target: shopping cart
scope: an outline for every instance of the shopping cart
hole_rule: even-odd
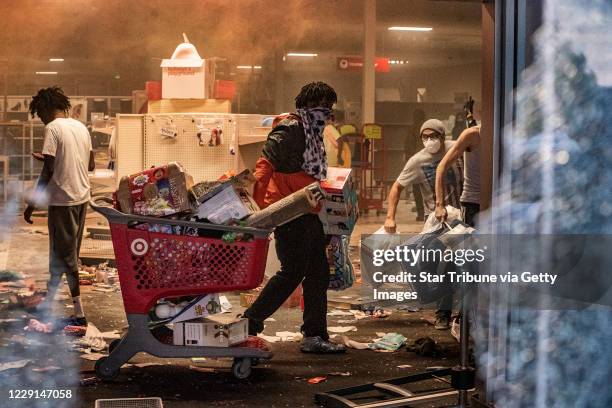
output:
[[[159,298],[198,295],[256,288],[262,281],[265,271],[270,231],[266,230],[218,225],[124,214],[111,207],[109,198],[96,197],[89,203],[93,209],[106,217],[109,222],[124,305],[129,327],[124,336],[109,345],[109,355],[98,360],[95,366],[96,375],[103,380],[113,380],[119,373],[120,367],[139,351],[163,358],[187,358],[194,357],[233,358],[232,372],[236,378],[245,379],[250,375],[252,366],[262,359],[270,359],[273,353],[258,348],[236,347],[180,346],[162,343],[151,333],[149,312]],[[226,232],[249,234],[253,239],[229,243],[220,238]],[[200,236],[173,235],[188,228],[198,231]],[[163,227],[175,233],[150,232],[147,226]]]

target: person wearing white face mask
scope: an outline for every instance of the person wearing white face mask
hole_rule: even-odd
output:
[[[420,133],[424,148],[411,157],[393,185],[389,194],[387,215],[384,226],[386,233],[396,233],[396,210],[402,190],[411,184],[420,189],[423,198],[426,220],[430,213],[435,212],[436,204],[435,190],[436,170],[447,152],[454,146],[455,141],[445,140],[445,128],[442,122],[436,119],[429,119],[421,125]],[[463,187],[463,160],[459,158],[454,163],[449,163],[443,176],[444,180],[444,203],[460,209],[460,199]],[[453,297],[451,293],[438,300],[438,308],[436,315],[435,327],[440,330],[449,328]]]
[[[421,125],[420,133],[424,148],[412,156],[408,161],[392,187],[388,197],[388,205],[386,221],[384,225],[386,233],[396,233],[396,222],[395,218],[397,207],[402,190],[408,186],[416,185],[422,193],[425,210],[425,219],[430,213],[435,211],[435,180],[437,167],[447,151],[452,147],[455,142],[445,140],[445,129],[443,123],[436,119],[429,119]],[[460,208],[459,199],[462,193],[463,179],[463,162],[459,159],[449,167],[446,173],[444,194],[446,204]]]

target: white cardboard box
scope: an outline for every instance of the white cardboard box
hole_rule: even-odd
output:
[[[171,323],[179,322],[206,317],[213,314],[219,313],[222,311],[218,294],[209,294],[200,296],[194,300],[178,314],[172,319]]]
[[[223,189],[211,198],[199,205],[198,210],[198,217],[207,219],[214,224],[224,224],[231,220],[240,220],[260,209],[255,202],[245,189],[241,187],[235,186],[231,183],[226,183]]]
[[[245,318],[237,319],[230,316],[217,315],[201,319],[197,319],[173,324],[173,341],[175,345],[194,346],[223,347],[228,347],[242,342],[246,340],[248,336],[248,320]]]
[[[214,92],[215,68],[215,61],[202,59],[193,45],[189,43],[185,42],[178,45],[170,59],[164,59],[161,64],[162,72],[162,99],[204,99],[213,98]]]

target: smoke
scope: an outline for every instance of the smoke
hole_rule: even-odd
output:
[[[228,57],[234,64],[261,65],[265,63],[273,64],[274,53],[312,47],[331,48],[344,38],[337,27],[351,25],[359,27],[361,23],[361,0],[316,1],[312,0],[182,0],[166,1],[158,0],[108,1],[90,0],[73,2],[42,0],[0,1],[0,14],[3,28],[0,33],[0,60],[4,60],[10,74],[14,75],[42,70],[58,70],[62,73],[93,79],[96,74],[105,74],[110,81],[113,74],[121,72],[121,81],[134,81],[134,89],[142,88],[143,72],[151,79],[160,78],[159,59],[169,57],[185,32],[203,57]],[[65,63],[53,65],[47,62],[50,57],[65,57]],[[34,78],[30,82],[42,79]]]

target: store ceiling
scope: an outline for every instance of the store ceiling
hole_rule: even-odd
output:
[[[228,58],[232,63],[269,65],[274,52],[305,51],[343,55],[360,53],[362,45],[362,0],[132,0],[84,0],[76,2],[65,0],[0,1],[0,14],[3,28],[0,32],[0,70],[27,75],[36,71],[59,71],[65,75],[88,75],[96,77],[144,77],[143,81],[158,74],[159,58],[168,57],[180,41],[182,32],[186,32],[202,55]],[[377,55],[399,59],[406,59],[415,64],[458,64],[478,59],[480,50],[480,6],[479,2],[414,0],[378,0],[377,11],[378,26]],[[387,32],[389,25],[429,26],[435,28],[431,33]],[[51,57],[62,57],[66,61],[59,63],[48,62]]]

